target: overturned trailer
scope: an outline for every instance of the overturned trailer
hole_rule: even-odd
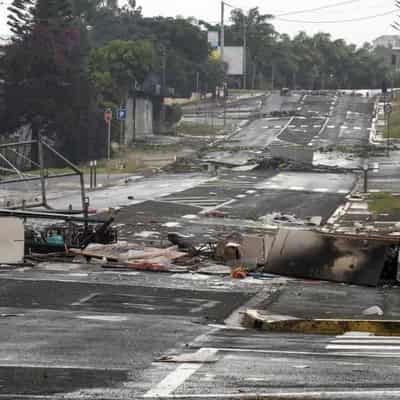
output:
[[[300,278],[324,280],[370,286],[377,286],[384,275],[388,276],[387,269],[391,270],[390,277],[395,278],[397,268],[399,237],[345,235],[329,234],[308,230],[286,229],[279,229],[271,242],[266,264],[263,268],[264,272]]]

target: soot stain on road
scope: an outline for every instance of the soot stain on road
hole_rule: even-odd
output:
[[[7,366],[7,367],[0,366],[0,394],[8,394],[12,393],[22,395],[48,395],[75,391],[81,389],[86,389],[102,387],[117,387],[127,380],[130,372],[126,370],[106,370],[75,368],[29,367],[20,366],[16,367]]]

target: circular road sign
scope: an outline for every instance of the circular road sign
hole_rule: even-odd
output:
[[[113,114],[111,110],[112,109],[107,109],[104,113],[104,118],[105,122],[109,124],[112,120]]]

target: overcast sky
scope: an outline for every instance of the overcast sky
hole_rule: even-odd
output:
[[[293,35],[303,29],[310,34],[322,31],[331,33],[334,38],[343,38],[350,42],[360,45],[367,41],[371,41],[380,35],[397,33],[390,26],[396,14],[369,20],[334,24],[322,23],[315,24],[307,23],[296,23],[283,21],[277,18],[273,23],[279,32]],[[186,17],[191,16],[200,19],[205,19],[212,22],[218,21],[220,17],[220,0],[137,0],[138,5],[142,6],[144,16],[175,16],[180,15]],[[327,21],[357,18],[381,14],[395,9],[393,0],[357,0],[353,3],[323,10],[284,16],[288,19],[307,21]],[[237,7],[241,7],[245,10],[258,6],[262,12],[277,15],[295,11],[319,7],[335,3],[344,2],[339,0],[305,0],[301,1],[291,0],[233,0],[227,2]],[[4,35],[8,33],[6,22],[7,6],[3,1],[8,3],[12,0],[0,0],[1,11],[0,16],[0,34]]]

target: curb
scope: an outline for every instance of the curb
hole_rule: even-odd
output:
[[[247,310],[244,316],[242,323],[245,327],[270,332],[304,333],[305,334],[343,334],[347,332],[361,332],[372,333],[378,336],[400,336],[400,320],[371,320],[349,319],[303,319],[287,316],[273,315],[263,314],[256,310]]]

